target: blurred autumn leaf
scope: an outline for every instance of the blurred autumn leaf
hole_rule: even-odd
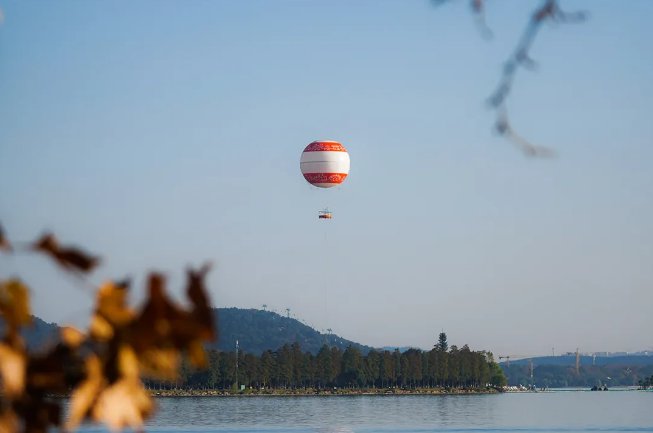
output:
[[[61,247],[54,235],[47,233],[34,243],[33,248],[48,255],[53,259],[61,266],[65,269],[87,273],[93,270],[99,263],[99,258],[90,255],[74,247]]]
[[[11,246],[7,238],[5,237],[3,228],[1,224],[0,225],[0,250],[11,251]],[[1,14],[1,9],[0,12]]]
[[[29,297],[29,290],[18,278],[0,282],[0,315],[8,325],[0,344],[0,433],[43,433],[52,426],[73,430],[85,421],[102,422],[114,431],[125,428],[141,429],[154,410],[154,402],[140,379],[145,374],[156,379],[177,379],[182,356],[187,355],[192,365],[199,367],[207,365],[204,343],[215,339],[217,334],[204,279],[211,266],[205,265],[198,270],[188,269],[186,293],[191,305],[186,309],[173,301],[166,293],[164,276],[158,273],[151,273],[148,278],[148,296],[140,309],[131,308],[128,301],[129,282],[105,282],[96,290],[96,302],[87,334],[70,326],[61,329],[61,342],[49,351],[39,355],[28,354],[19,330],[31,321]],[[31,245],[30,250],[45,253],[64,269],[87,274],[99,264],[98,259],[76,248],[60,246],[53,234],[47,234]],[[69,419],[63,424],[61,400],[56,395],[71,395]],[[8,243],[0,231],[0,245]]]
[[[0,282],[0,312],[5,318],[9,327],[14,330],[23,325],[31,323],[31,316],[29,304],[29,289],[19,279],[12,279],[4,282]]]

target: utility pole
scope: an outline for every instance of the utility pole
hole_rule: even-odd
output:
[[[579,348],[577,348],[576,353],[576,364],[575,362],[576,373],[578,376],[579,372],[580,362],[580,357]]]
[[[239,343],[237,339],[236,341],[236,388],[238,391],[239,387],[239,368],[238,361]]]

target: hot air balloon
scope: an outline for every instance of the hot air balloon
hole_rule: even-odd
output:
[[[302,173],[307,182],[319,188],[330,188],[338,185],[342,183],[348,175],[350,167],[350,160],[348,152],[342,144],[336,141],[314,141],[305,148],[301,156],[300,167]]]

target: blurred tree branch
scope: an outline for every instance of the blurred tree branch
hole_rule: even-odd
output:
[[[512,141],[526,156],[545,157],[555,156],[555,152],[550,148],[535,145],[516,132],[511,125],[507,107],[507,100],[512,90],[516,73],[521,67],[532,70],[536,68],[537,64],[530,55],[530,50],[540,29],[545,22],[566,23],[575,23],[583,21],[587,18],[587,13],[583,11],[569,12],[563,11],[560,6],[558,0],[543,0],[539,7],[535,8],[513,52],[504,64],[497,87],[488,99],[488,103],[496,114],[494,129],[501,135]],[[486,0],[469,0],[471,8],[482,35],[489,38],[493,34],[485,20]],[[452,0],[432,0],[433,4],[437,6],[454,1]]]

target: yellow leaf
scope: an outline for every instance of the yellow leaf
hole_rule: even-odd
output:
[[[133,380],[138,381],[139,375],[139,368],[138,359],[136,355],[131,347],[126,345],[122,345],[119,350],[118,355],[118,362],[119,370],[121,374],[124,378]]]
[[[15,413],[11,410],[7,410],[0,413],[0,433],[17,433],[19,430],[19,424],[18,419]]]
[[[11,279],[0,284],[0,312],[5,316],[8,323],[15,328],[31,323],[31,316],[29,304],[29,288],[17,279]]]
[[[0,343],[0,376],[2,379],[3,388],[2,390],[5,395],[11,398],[19,396],[24,392],[25,385],[26,358],[24,353],[4,343]]]
[[[101,341],[105,341],[109,340],[113,337],[114,333],[113,328],[109,322],[101,316],[96,314],[92,317],[89,331],[92,338]]]
[[[139,357],[140,363],[144,374],[148,376],[166,380],[176,380],[178,376],[181,357],[179,351],[176,349],[171,347],[169,348],[153,348],[141,353]]]
[[[191,340],[188,344],[188,353],[190,362],[197,368],[205,368],[207,365],[207,360],[205,352],[202,344],[200,340]]]
[[[127,288],[119,286],[110,281],[101,286],[98,291],[96,313],[104,318],[110,323],[115,326],[125,326],[134,319],[134,312],[127,305]]]
[[[84,341],[86,337],[82,332],[73,327],[67,327],[69,326],[61,328],[60,332],[61,338],[64,344],[71,348],[76,348],[80,346]]]
[[[98,394],[105,385],[105,381],[102,372],[102,367],[101,362],[97,355],[92,355],[85,360],[86,370],[86,378],[78,387],[73,390],[70,402],[69,417],[66,423],[66,430],[71,431],[75,429],[86,417],[94,403]]]
[[[98,400],[93,409],[93,416],[95,420],[106,424],[111,430],[115,431],[129,427],[135,430],[140,430],[144,422],[152,413],[154,408],[154,404],[152,398],[142,386],[139,381],[128,379],[121,379],[105,389],[99,396]]]

